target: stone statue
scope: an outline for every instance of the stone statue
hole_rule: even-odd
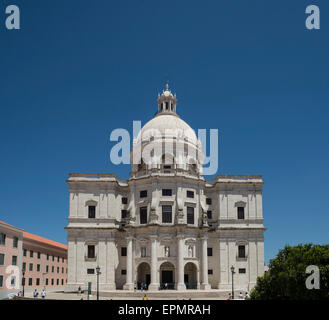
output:
[[[188,257],[193,257],[193,247],[190,245],[188,248]]]
[[[169,257],[170,253],[170,249],[167,245],[165,248],[165,257]]]

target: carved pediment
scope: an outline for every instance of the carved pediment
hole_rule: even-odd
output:
[[[191,238],[189,240],[188,238],[185,242],[186,245],[195,245],[196,244],[196,240]]]
[[[140,238],[139,238],[136,240],[142,244],[144,244],[150,241],[148,238],[144,237]]]
[[[235,207],[246,207],[246,204],[248,204],[244,201],[239,201],[235,203]]]

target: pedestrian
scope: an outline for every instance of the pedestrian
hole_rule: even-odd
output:
[[[245,299],[249,299],[250,297],[249,293],[247,291],[245,294]]]
[[[147,298],[146,293],[143,298],[143,300],[148,300],[148,296]]]
[[[45,299],[46,293],[44,288],[41,293],[42,300],[43,299]]]
[[[165,290],[167,290],[168,285],[169,284],[165,283]]]
[[[38,297],[38,293],[36,288],[33,294],[33,297],[36,298]]]
[[[143,292],[144,286],[143,282],[142,284],[141,282],[141,287],[140,288],[141,292]]]
[[[81,287],[79,285],[78,289],[78,293],[81,294]]]
[[[231,300],[231,293],[229,293],[227,300]]]
[[[239,294],[239,299],[242,300],[243,300],[243,295],[241,291]]]
[[[144,287],[144,291],[148,290],[147,289],[147,284],[145,282]]]

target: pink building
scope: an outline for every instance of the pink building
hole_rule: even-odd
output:
[[[64,289],[66,283],[67,273],[67,245],[62,244],[30,233],[0,221],[0,298],[8,296],[9,293],[13,292],[15,293],[23,289],[22,284],[24,282],[24,291],[30,291],[36,289],[40,290],[41,288],[52,289]]]

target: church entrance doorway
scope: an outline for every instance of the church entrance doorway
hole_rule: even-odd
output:
[[[185,265],[184,270],[184,282],[186,286],[186,289],[197,289],[197,268],[195,264],[191,262],[189,262]]]
[[[173,264],[169,262],[164,262],[160,267],[160,288],[165,290],[168,289],[174,289],[175,287],[174,271],[175,269]]]
[[[146,289],[147,287],[147,290],[150,283],[151,278],[150,275],[150,267],[148,263],[144,262],[143,262],[138,266],[137,271],[137,288],[140,289],[141,289],[142,284],[144,287],[146,283]]]

